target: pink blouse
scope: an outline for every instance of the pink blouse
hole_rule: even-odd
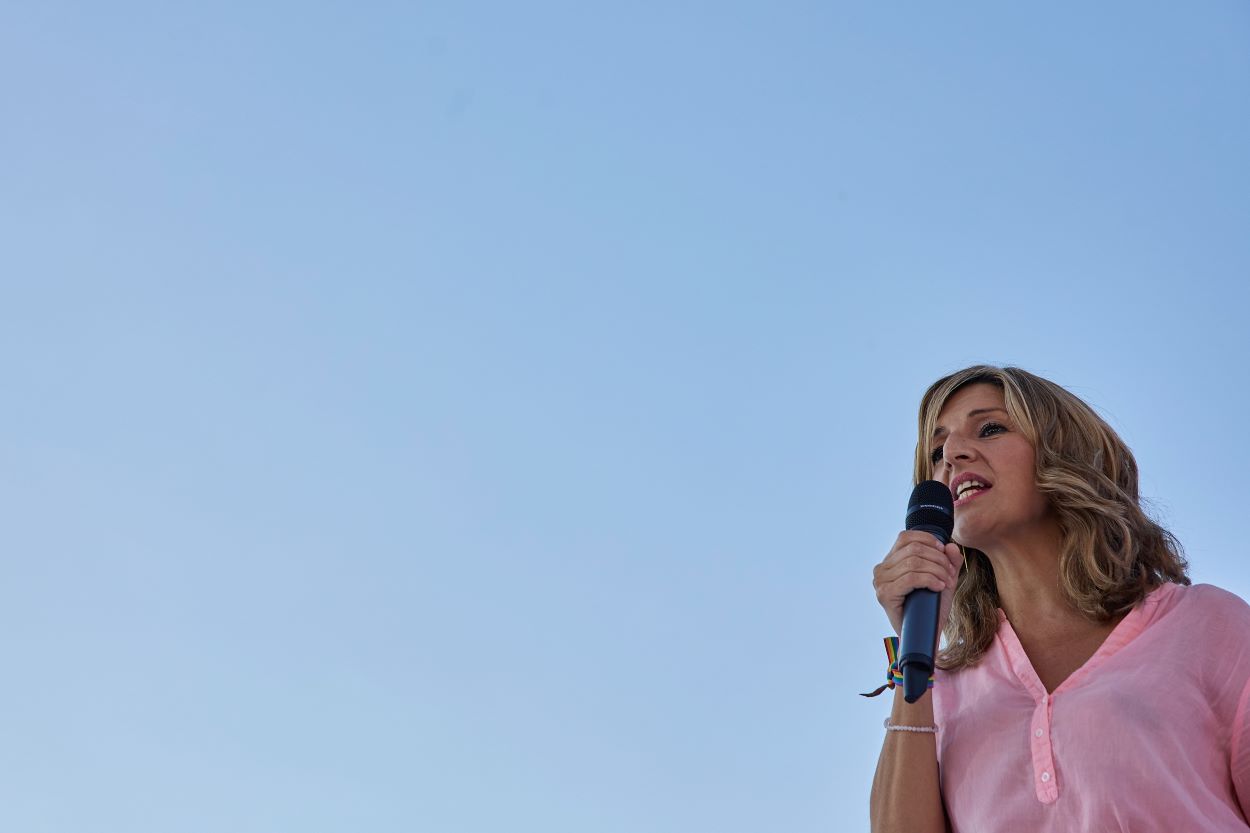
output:
[[[942,792],[953,831],[971,833],[999,831],[1210,831],[1247,831],[1250,798],[1250,606],[1231,593],[1209,585],[1182,586],[1169,583],[1156,589],[1121,621],[1094,655],[1048,695],[1003,612],[999,610],[999,630],[991,647],[977,666],[955,672],[937,672],[933,694]]]

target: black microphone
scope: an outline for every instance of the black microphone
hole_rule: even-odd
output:
[[[919,587],[909,593],[904,601],[898,665],[903,677],[904,700],[912,704],[928,690],[928,680],[934,669],[934,657],[937,651],[940,593]],[[917,485],[913,491],[908,506],[905,524],[907,530],[927,531],[933,535],[943,547],[949,542],[954,523],[952,494],[947,486],[938,481],[928,480]]]

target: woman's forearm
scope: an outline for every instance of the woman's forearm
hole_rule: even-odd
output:
[[[935,734],[905,731],[887,731],[874,778],[870,802],[870,814],[873,833],[945,833],[948,828],[940,791]],[[894,725],[930,726],[934,724],[931,692],[927,693],[914,704],[906,704],[900,686],[894,689],[895,699],[890,720]]]

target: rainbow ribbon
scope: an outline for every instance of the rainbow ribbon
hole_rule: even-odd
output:
[[[885,649],[889,664],[886,674],[886,683],[870,693],[862,693],[861,696],[868,697],[875,697],[887,689],[891,689],[903,684],[903,676],[898,666],[899,637],[892,636],[884,638]],[[932,688],[934,684],[934,676],[930,675],[928,682],[928,688]]]

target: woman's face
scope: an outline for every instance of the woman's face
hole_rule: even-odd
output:
[[[938,416],[936,429],[929,446],[933,463],[933,478],[951,487],[955,505],[954,541],[988,553],[998,545],[1029,534],[1052,518],[1052,512],[1046,499],[1035,485],[1035,449],[1007,414],[1001,389],[991,384],[978,383],[963,387],[949,398]]]

